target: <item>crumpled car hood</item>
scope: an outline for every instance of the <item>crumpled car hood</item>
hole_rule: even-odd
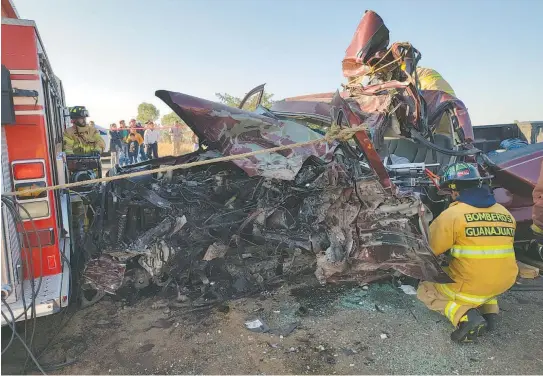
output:
[[[299,123],[288,120],[280,120],[267,116],[234,108],[218,103],[180,93],[161,90],[154,93],[167,104],[176,114],[182,118],[201,140],[205,140],[209,147],[218,151],[224,156],[237,155],[244,153],[323,138],[322,135]],[[324,142],[274,153],[267,153],[232,161],[250,176],[260,176],[285,180],[293,180],[307,158],[315,156],[326,162],[330,162],[337,144]]]

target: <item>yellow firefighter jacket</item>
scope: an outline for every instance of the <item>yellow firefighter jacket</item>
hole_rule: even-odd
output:
[[[101,152],[105,149],[105,145],[104,141],[97,130],[93,127],[88,126],[82,127],[74,125],[66,130],[63,136],[63,148],[66,154],[77,154],[75,155],[89,154],[93,152]]]
[[[487,300],[504,292],[514,284],[518,272],[513,245],[516,222],[512,215],[501,205],[497,203],[487,208],[478,208],[462,202],[454,202],[434,220],[430,227],[430,244],[435,254],[439,255],[450,249],[452,258],[448,269],[448,273],[455,283],[439,285],[441,292],[449,296],[454,293],[455,298],[476,305],[482,304]]]
[[[446,80],[436,71],[430,68],[419,67],[416,69],[419,80],[421,90],[439,90],[447,93],[451,95],[456,96],[454,90]]]

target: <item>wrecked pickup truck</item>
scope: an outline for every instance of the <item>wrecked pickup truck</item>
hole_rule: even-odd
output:
[[[446,198],[437,194],[436,176],[443,167],[456,160],[466,160],[479,164],[483,173],[516,181],[503,186],[515,194],[525,195],[537,178],[528,173],[517,176],[515,171],[537,171],[543,152],[541,145],[529,148],[516,163],[493,161],[473,145],[474,135],[466,107],[453,95],[437,90],[420,90],[416,70],[422,54],[408,43],[389,43],[389,31],[376,13],[367,11],[361,21],[343,61],[344,75],[350,80],[344,91],[292,98],[277,102],[269,109],[259,106],[253,111],[244,111],[243,106],[253,95],[262,98],[263,85],[252,90],[237,108],[174,92],[160,90],[155,93],[193,130],[200,140],[200,150],[178,157],[165,157],[126,167],[115,166],[108,174],[119,175],[148,170],[161,166],[183,164],[320,139],[332,128],[367,127],[351,139],[320,143],[169,172],[128,178],[104,184],[97,195],[102,207],[90,230],[93,259],[87,264],[84,274],[85,282],[94,289],[113,293],[124,283],[140,289],[151,284],[176,286],[180,296],[198,285],[217,299],[243,294],[304,273],[313,273],[321,283],[356,281],[365,283],[395,274],[444,283],[451,282],[427,244],[428,223],[448,205]]]

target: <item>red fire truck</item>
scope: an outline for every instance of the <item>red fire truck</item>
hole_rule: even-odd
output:
[[[62,153],[62,135],[69,123],[62,84],[53,71],[35,22],[20,18],[11,0],[1,0],[2,22],[2,80],[1,143],[2,193],[15,191],[23,193],[16,196],[2,196],[2,238],[1,247],[2,289],[2,326],[9,321],[23,320],[35,309],[34,316],[42,316],[57,312],[68,304],[70,281],[70,257],[72,246],[70,235],[70,193],[59,191],[44,192],[37,195],[24,194],[24,190],[33,187],[61,184],[66,180],[66,166]]]

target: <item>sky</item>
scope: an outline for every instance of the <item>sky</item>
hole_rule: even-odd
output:
[[[153,95],[156,90],[165,89],[213,100],[217,91],[241,97],[252,88],[263,83],[276,99],[313,93],[336,91],[344,81],[341,70],[341,61],[365,9],[375,10],[383,19],[391,34],[391,41],[409,41],[423,54],[419,65],[436,69],[453,87],[457,95],[466,105],[474,125],[543,120],[543,50],[540,45],[543,34],[540,24],[543,0],[458,0],[454,1],[398,0],[363,1],[339,0],[120,0],[13,0],[21,18],[35,20],[55,74],[63,81],[68,106],[86,105],[95,123],[103,126],[136,116],[138,103],[151,102],[158,107],[162,116],[171,110]]]

